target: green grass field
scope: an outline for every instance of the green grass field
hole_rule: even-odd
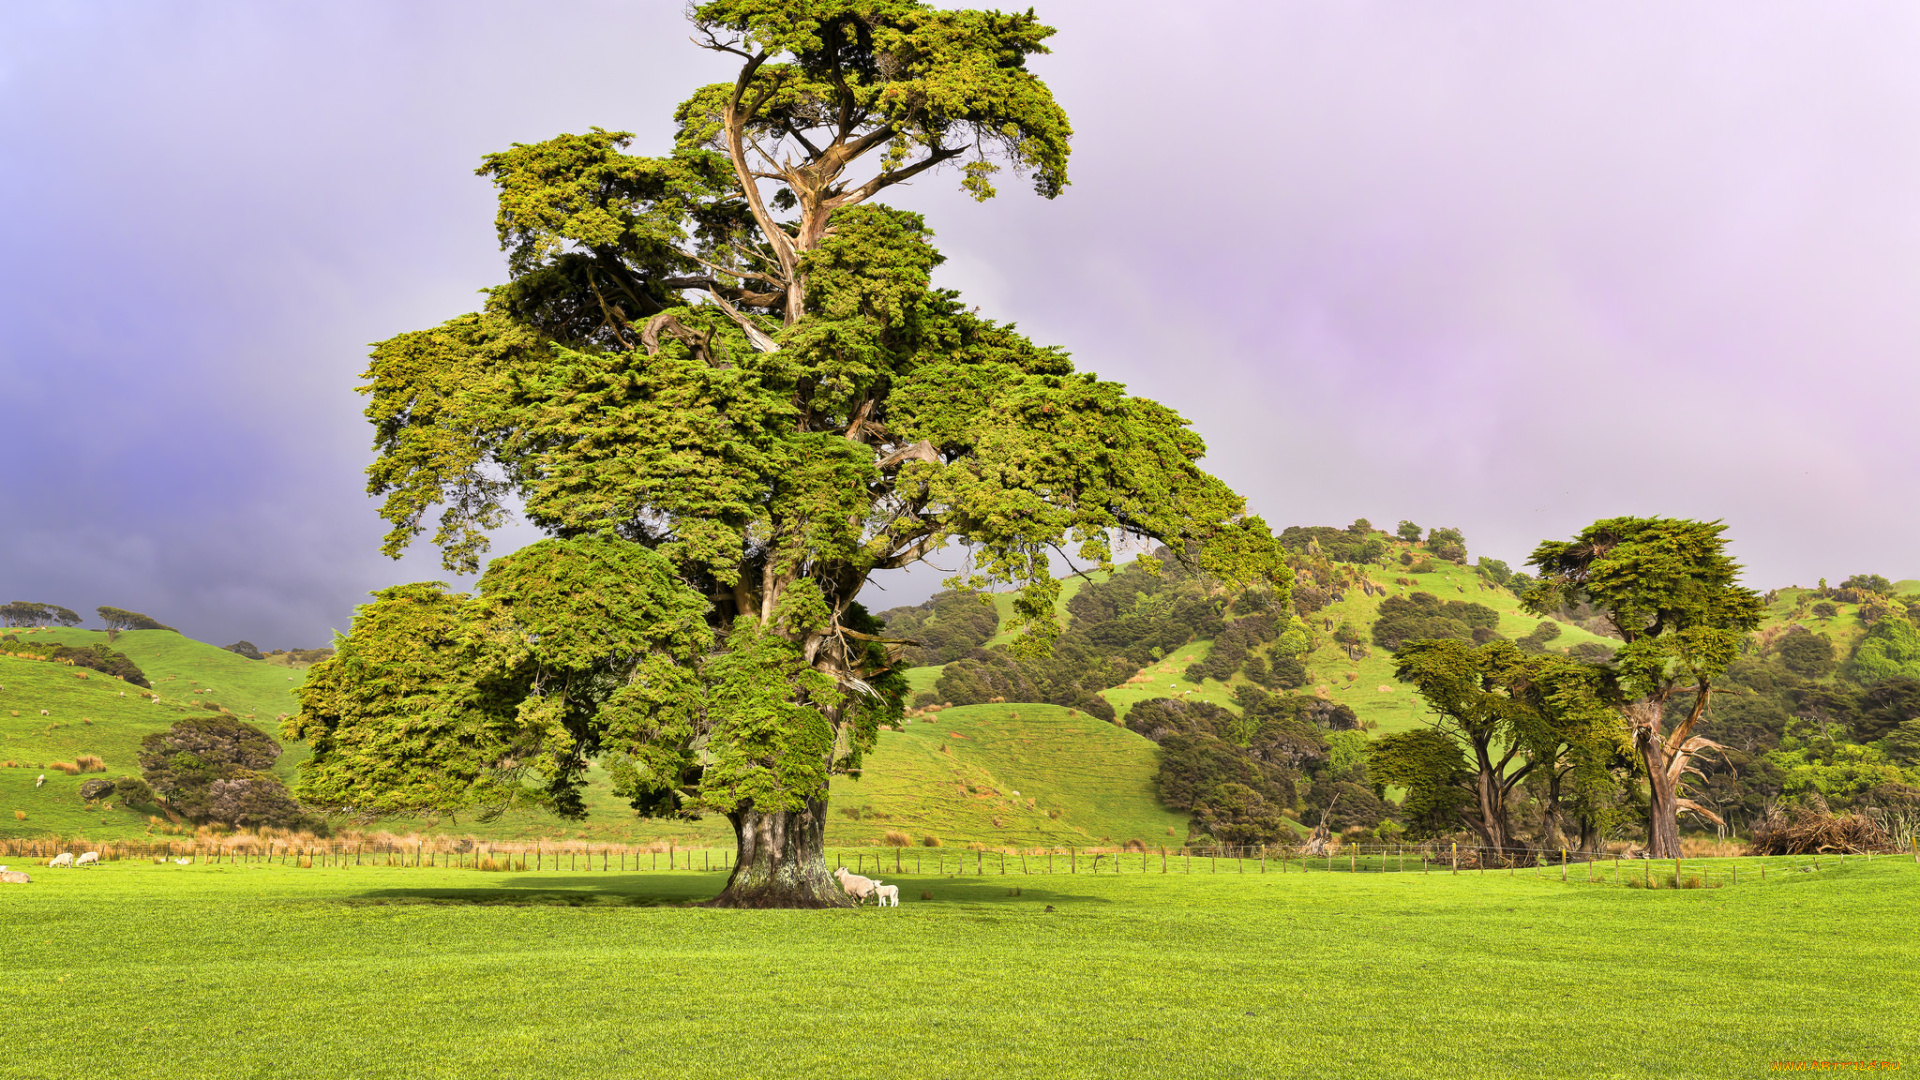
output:
[[[839,778],[833,785],[828,842],[838,844],[875,842],[889,829],[906,833],[917,843],[930,834],[948,843],[982,842],[992,846],[1090,846],[1139,840],[1152,846],[1185,842],[1186,817],[1160,806],[1150,784],[1157,767],[1157,749],[1148,739],[1091,716],[1056,705],[966,705],[915,719],[901,732],[882,732],[860,778]]]
[[[0,886],[0,1057],[19,1080],[106,1077],[628,1078],[775,1077],[1731,1077],[1766,1074],[1774,1061],[1920,1061],[1919,866],[1885,859],[1724,889],[1647,891],[1488,874],[901,877],[903,907],[839,912],[735,912],[685,908],[721,886],[719,873],[504,874],[438,869],[108,865],[96,870],[34,870],[34,884]]]

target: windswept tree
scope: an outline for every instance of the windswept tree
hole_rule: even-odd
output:
[[[1737,656],[1741,639],[1758,625],[1765,609],[1758,594],[1737,584],[1740,568],[1725,552],[1724,524],[1680,519],[1622,517],[1595,522],[1571,540],[1541,542],[1528,561],[1539,570],[1539,582],[1522,598],[1526,609],[1540,615],[1587,605],[1602,615],[1624,642],[1607,662],[1595,664],[1614,688],[1618,709],[1644,765],[1648,784],[1648,851],[1656,858],[1679,855],[1678,814],[1684,809],[1718,820],[1710,811],[1681,794],[1694,756],[1717,745],[1694,731],[1708,711],[1717,680]]]
[[[488,155],[480,171],[499,188],[498,230],[510,271],[479,312],[378,344],[367,376],[378,457],[369,472],[397,557],[441,506],[434,538],[450,570],[476,571],[510,499],[555,539],[493,564],[470,599],[427,584],[383,591],[360,614],[335,659],[314,668],[289,731],[314,742],[301,791],[316,805],[364,811],[496,810],[526,800],[570,816],[585,812],[576,788],[589,760],[602,760],[641,813],[723,813],[737,828],[738,866],[717,904],[805,907],[843,903],[822,857],[829,777],[856,769],[882,723],[900,712],[899,651],[857,601],[869,576],[960,545],[968,563],[950,587],[1018,586],[1013,622],[1023,654],[1043,654],[1057,636],[1055,558],[1111,569],[1118,537],[1160,541],[1184,564],[1227,582],[1264,585],[1284,611],[1291,577],[1265,525],[1198,463],[1205,445],[1174,412],[1098,379],[930,283],[940,258],[920,217],[873,201],[890,186],[947,167],[980,200],[1008,168],[1050,199],[1067,186],[1069,121],[1027,63],[1053,32],[1029,14],[937,9],[907,0],[718,0],[691,8],[697,42],[740,63],[734,80],[701,88],[677,109],[674,148],[658,158],[627,155],[631,135],[596,129]]]
[[[109,606],[101,606],[96,609],[98,615],[109,631],[138,630],[147,629],[170,630],[174,629],[144,614]]]

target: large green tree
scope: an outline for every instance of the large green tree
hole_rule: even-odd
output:
[[[1657,858],[1679,855],[1678,815],[1683,809],[1711,815],[1681,793],[1694,756],[1716,746],[1695,731],[1708,710],[1719,678],[1738,654],[1741,639],[1759,624],[1764,610],[1760,596],[1738,584],[1740,566],[1725,553],[1724,524],[1680,519],[1619,517],[1595,522],[1569,541],[1546,541],[1537,546],[1528,563],[1539,569],[1539,581],[1522,599],[1527,610],[1541,615],[1585,605],[1602,614],[1624,642],[1608,661],[1594,665],[1628,729],[1648,775],[1648,851]],[[1669,703],[1683,705],[1670,720]]]
[[[498,230],[510,274],[477,312],[378,344],[367,377],[378,456],[369,473],[397,557],[440,507],[434,538],[450,570],[475,571],[511,500],[555,539],[531,557],[571,583],[564,598],[497,559],[470,598],[428,584],[387,591],[361,612],[336,658],[316,670],[293,730],[315,744],[302,793],[318,806],[364,812],[501,807],[526,798],[575,815],[585,763],[602,759],[642,813],[724,813],[737,828],[739,860],[719,904],[772,906],[840,904],[822,856],[829,777],[856,768],[881,723],[899,711],[898,651],[856,601],[868,577],[958,545],[967,560],[953,587],[1015,586],[1020,649],[1043,654],[1057,635],[1055,559],[1111,568],[1117,538],[1156,539],[1189,566],[1230,582],[1265,584],[1284,611],[1291,577],[1265,525],[1198,464],[1205,446],[1176,413],[1074,368],[1064,353],[979,316],[929,277],[941,260],[920,217],[872,201],[890,186],[947,166],[975,198],[992,197],[995,170],[1012,169],[1050,199],[1066,187],[1070,124],[1027,62],[1053,32],[1030,14],[940,10],[908,0],[718,0],[691,8],[697,43],[739,62],[735,79],[699,89],[677,109],[674,147],[657,158],[627,155],[631,135],[594,129],[488,155],[481,170],[499,188]],[[703,642],[675,628],[690,603],[711,637]]]

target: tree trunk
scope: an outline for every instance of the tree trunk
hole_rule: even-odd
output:
[[[729,816],[736,830],[737,863],[724,891],[705,906],[728,908],[824,908],[851,907],[853,903],[829,872],[824,859],[824,828],[828,803],[823,799],[810,800],[802,811],[757,812],[749,804]]]
[[[1674,858],[1680,854],[1677,820],[1678,810],[1676,784],[1670,774],[1665,741],[1661,732],[1662,705],[1656,701],[1639,702],[1628,709],[1636,748],[1640,751],[1649,776],[1649,796],[1647,830],[1647,852],[1653,858]]]

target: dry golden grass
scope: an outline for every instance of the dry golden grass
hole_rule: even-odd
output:
[[[903,848],[913,846],[913,839],[905,833],[894,830],[888,830],[882,838],[882,845]]]
[[[82,755],[75,760],[80,772],[105,772],[107,767],[103,759],[96,755]]]
[[[69,762],[53,762],[48,767],[49,769],[61,772],[70,775],[78,775],[82,770],[79,764]]]

